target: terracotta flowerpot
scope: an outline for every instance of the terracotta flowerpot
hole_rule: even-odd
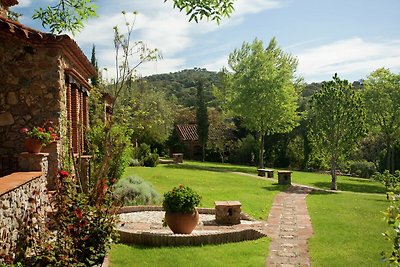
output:
[[[30,153],[40,153],[42,147],[42,143],[39,140],[31,138],[26,138],[25,141],[25,150]]]
[[[170,213],[166,212],[165,217],[166,222],[167,224],[174,234],[189,234],[194,230],[198,223],[199,219],[199,214],[197,210],[197,208],[194,213],[190,214],[186,213]]]

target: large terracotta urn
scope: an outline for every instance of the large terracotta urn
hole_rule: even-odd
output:
[[[198,223],[199,219],[199,214],[197,210],[196,208],[194,213],[174,213],[166,212],[165,217],[166,222],[168,226],[172,231],[175,234],[189,234],[194,230]]]
[[[42,145],[41,141],[33,138],[29,138],[29,137],[25,139],[25,150],[30,153],[40,153],[42,146]]]

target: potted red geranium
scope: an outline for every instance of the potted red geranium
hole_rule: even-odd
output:
[[[30,130],[27,128],[22,128],[21,131],[26,136],[25,145],[25,149],[30,153],[39,153],[43,145],[46,145],[53,141],[57,140],[59,138],[58,137],[53,127],[49,126],[46,127],[47,123],[48,124],[52,122],[48,122],[42,127],[34,127]]]

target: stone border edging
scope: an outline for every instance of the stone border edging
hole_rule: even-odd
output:
[[[220,244],[258,239],[267,236],[264,230],[259,230],[251,228],[249,229],[234,229],[222,232],[210,232],[191,234],[171,234],[147,232],[135,232],[132,230],[124,230],[120,228],[118,230],[120,237],[120,242],[128,244],[133,244],[162,247],[163,246],[196,246],[208,244]],[[124,213],[144,211],[163,211],[162,207],[158,206],[129,206],[120,208],[119,213]],[[215,214],[215,209],[211,208],[198,208],[199,213],[208,214]],[[241,213],[241,219],[245,220],[256,221],[246,214]]]
[[[267,236],[261,232],[254,229],[246,229],[244,230],[234,231],[230,232],[218,233],[196,234],[188,234],[190,235],[178,234],[168,235],[148,232],[136,233],[131,232],[127,231],[118,230],[120,235],[120,239],[121,243],[144,245],[161,247],[162,246],[196,246],[210,244],[222,244],[226,243],[239,242],[249,240],[253,240],[261,238]]]

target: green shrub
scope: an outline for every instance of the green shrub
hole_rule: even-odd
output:
[[[200,204],[201,196],[197,192],[193,191],[190,187],[181,185],[179,187],[175,187],[170,191],[164,194],[164,199],[162,204],[163,208],[166,212],[177,213],[193,213],[196,206]]]
[[[350,162],[350,171],[351,175],[353,175],[364,178],[369,178],[377,172],[376,165],[375,167],[374,163],[370,162],[363,160],[365,161],[356,161]]]
[[[161,201],[161,197],[158,192],[157,193],[151,184],[145,181],[139,177],[133,176],[128,177],[120,180],[115,186],[114,195],[115,199],[125,206],[136,205],[148,205],[159,204]]]
[[[328,161],[325,156],[315,151],[311,154],[306,166],[308,171],[323,170],[329,170],[330,168]]]
[[[385,211],[383,212],[385,220],[390,228],[382,234],[392,245],[391,250],[382,252],[383,260],[387,262],[389,266],[400,266],[400,233],[399,229],[400,221],[400,171],[396,171],[395,174],[390,174],[387,169],[383,174],[374,174],[374,179],[381,181],[385,185],[387,189],[387,197],[390,203]]]
[[[157,153],[153,153],[145,157],[143,161],[143,165],[147,167],[156,167],[158,165],[159,161],[159,157]]]
[[[114,124],[112,127],[100,123],[92,127],[87,135],[89,147],[89,151],[94,155],[93,161],[95,165],[92,171],[95,171],[103,167],[105,156],[105,149],[108,149],[107,155],[111,158],[110,165],[107,176],[111,178],[119,179],[122,175],[125,169],[129,164],[132,155],[131,149],[132,145],[130,141],[129,134],[130,130],[125,127]],[[105,144],[108,144],[107,148]]]
[[[258,155],[257,150],[258,152],[258,147],[257,142],[253,136],[249,134],[245,138],[241,139],[237,142],[237,149],[231,154],[233,154],[232,161],[236,163],[251,164],[255,164],[255,163],[258,159]]]
[[[376,173],[372,178],[382,183],[386,188],[387,192],[391,192],[395,194],[399,194],[400,192],[400,171],[397,170],[394,175],[390,174],[391,173],[387,170],[385,170],[382,174],[380,173]]]
[[[141,166],[141,165],[138,159],[136,158],[131,158],[129,161],[129,166],[133,167],[136,166]]]

